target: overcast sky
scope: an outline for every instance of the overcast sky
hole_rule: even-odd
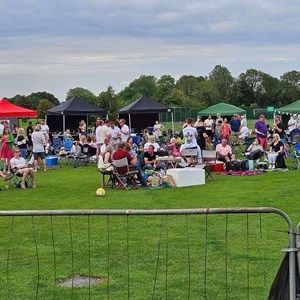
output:
[[[207,1],[175,0],[13,0],[0,0],[1,13],[0,24],[0,97],[11,97],[17,94],[27,95],[33,92],[46,91],[55,95],[60,101],[64,101],[69,88],[82,87],[88,89],[97,95],[111,84],[118,92],[142,74],[155,76],[170,75],[177,79],[183,75],[207,76],[218,64],[227,67],[234,77],[251,68],[261,70],[278,78],[287,71],[300,70],[300,0],[213,0]]]

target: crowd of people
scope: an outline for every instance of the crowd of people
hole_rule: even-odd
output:
[[[36,188],[35,180],[35,176],[34,172],[38,169],[38,159],[40,158],[43,163],[44,170],[46,170],[45,145],[48,138],[48,127],[43,119],[39,124],[36,125],[35,130],[33,130],[31,121],[27,129],[27,136],[26,138],[24,128],[18,128],[15,126],[11,129],[8,122],[2,119],[0,122],[0,146],[1,168],[0,175],[5,181],[10,180],[13,174],[20,174],[22,178],[20,187],[23,189],[27,188],[25,183],[27,175],[31,177],[31,184],[32,188]],[[27,150],[28,146],[32,148],[31,164],[27,162]]]
[[[130,166],[138,170],[139,181],[144,184],[142,169],[158,170],[166,168],[165,163],[159,160],[159,155],[170,155],[174,157],[181,157],[183,162],[187,165],[191,164],[191,160],[183,154],[185,149],[195,149],[197,153],[197,162],[202,164],[201,150],[215,148],[218,160],[225,162],[234,161],[236,157],[233,152],[233,143],[243,143],[248,136],[255,136],[255,140],[247,149],[249,159],[256,159],[260,153],[264,152],[269,162],[269,167],[274,169],[278,154],[279,155],[285,152],[286,131],[291,132],[295,129],[300,128],[297,115],[293,114],[285,128],[279,115],[275,116],[273,125],[266,124],[264,115],[260,115],[253,129],[248,129],[246,117],[233,114],[230,119],[217,114],[215,119],[210,115],[203,119],[199,116],[195,122],[188,117],[182,127],[181,134],[166,141],[163,131],[164,127],[159,121],[155,122],[152,133],[145,129],[139,138],[139,143],[135,142],[125,119],[118,119],[114,121],[97,119],[89,134],[85,120],[80,121],[78,128],[79,140],[74,142],[71,133],[68,129],[64,132],[64,142],[71,141],[71,150],[78,153],[86,144],[90,147],[98,162],[100,157],[102,164],[109,165],[117,158],[127,157]],[[46,153],[47,145],[53,143],[53,138],[47,124],[42,120],[34,126],[31,121],[26,129],[13,126],[12,130],[7,121],[0,120],[0,132],[1,144],[0,153],[2,165],[0,175],[5,180],[9,180],[12,168],[17,168],[22,174],[31,175],[34,183],[34,173],[39,167],[39,160],[43,161],[42,166],[46,172]]]

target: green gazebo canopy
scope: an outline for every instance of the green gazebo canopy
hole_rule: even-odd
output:
[[[230,104],[224,103],[218,103],[218,104],[211,106],[203,110],[198,112],[198,115],[210,115],[214,116],[218,114],[219,113],[222,115],[242,114],[244,114],[247,112],[245,110]]]
[[[284,113],[300,113],[300,100],[298,100],[290,104],[276,109],[277,112]]]

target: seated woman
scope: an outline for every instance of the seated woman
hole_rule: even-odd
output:
[[[250,160],[256,160],[260,158],[263,155],[264,151],[263,147],[260,144],[260,140],[256,138],[252,144],[247,148],[247,152],[245,154],[248,158]]]
[[[110,143],[106,148],[104,152],[104,153],[99,156],[98,167],[102,172],[109,172],[113,170],[113,168],[112,161],[113,163],[112,155],[114,151],[114,148]]]
[[[268,154],[269,168],[270,169],[275,169],[275,165],[279,156],[281,157],[281,161],[283,158],[283,164],[281,163],[280,167],[282,168],[286,168],[283,156],[284,146],[282,142],[281,143],[279,134],[274,134],[273,137],[273,141],[270,146],[270,150]]]
[[[25,181],[27,176],[29,175],[31,178],[32,188],[36,188],[35,180],[35,176],[34,169],[28,166],[24,158],[20,156],[20,150],[18,149],[14,149],[13,152],[14,156],[13,157],[10,161],[11,168],[15,174],[22,174],[22,178],[21,187],[22,189],[26,189]]]
[[[177,142],[175,142],[173,149],[173,157],[182,157],[182,155],[180,151],[181,143]]]
[[[73,140],[73,138],[71,134],[71,131],[68,129],[67,128],[63,135],[63,139],[65,144],[67,142],[65,141],[72,140]]]
[[[131,156],[133,157],[137,157],[138,153],[139,153],[139,149],[138,145],[133,142],[133,138],[131,137],[130,136],[127,140],[127,142],[130,146],[130,151],[129,151]]]

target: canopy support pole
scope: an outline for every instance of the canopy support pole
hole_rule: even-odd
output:
[[[131,116],[129,112],[129,136],[131,136]]]
[[[171,117],[172,127],[172,133],[174,139],[174,114],[172,109],[171,113]]]
[[[63,113],[63,134],[65,131],[65,115]]]

